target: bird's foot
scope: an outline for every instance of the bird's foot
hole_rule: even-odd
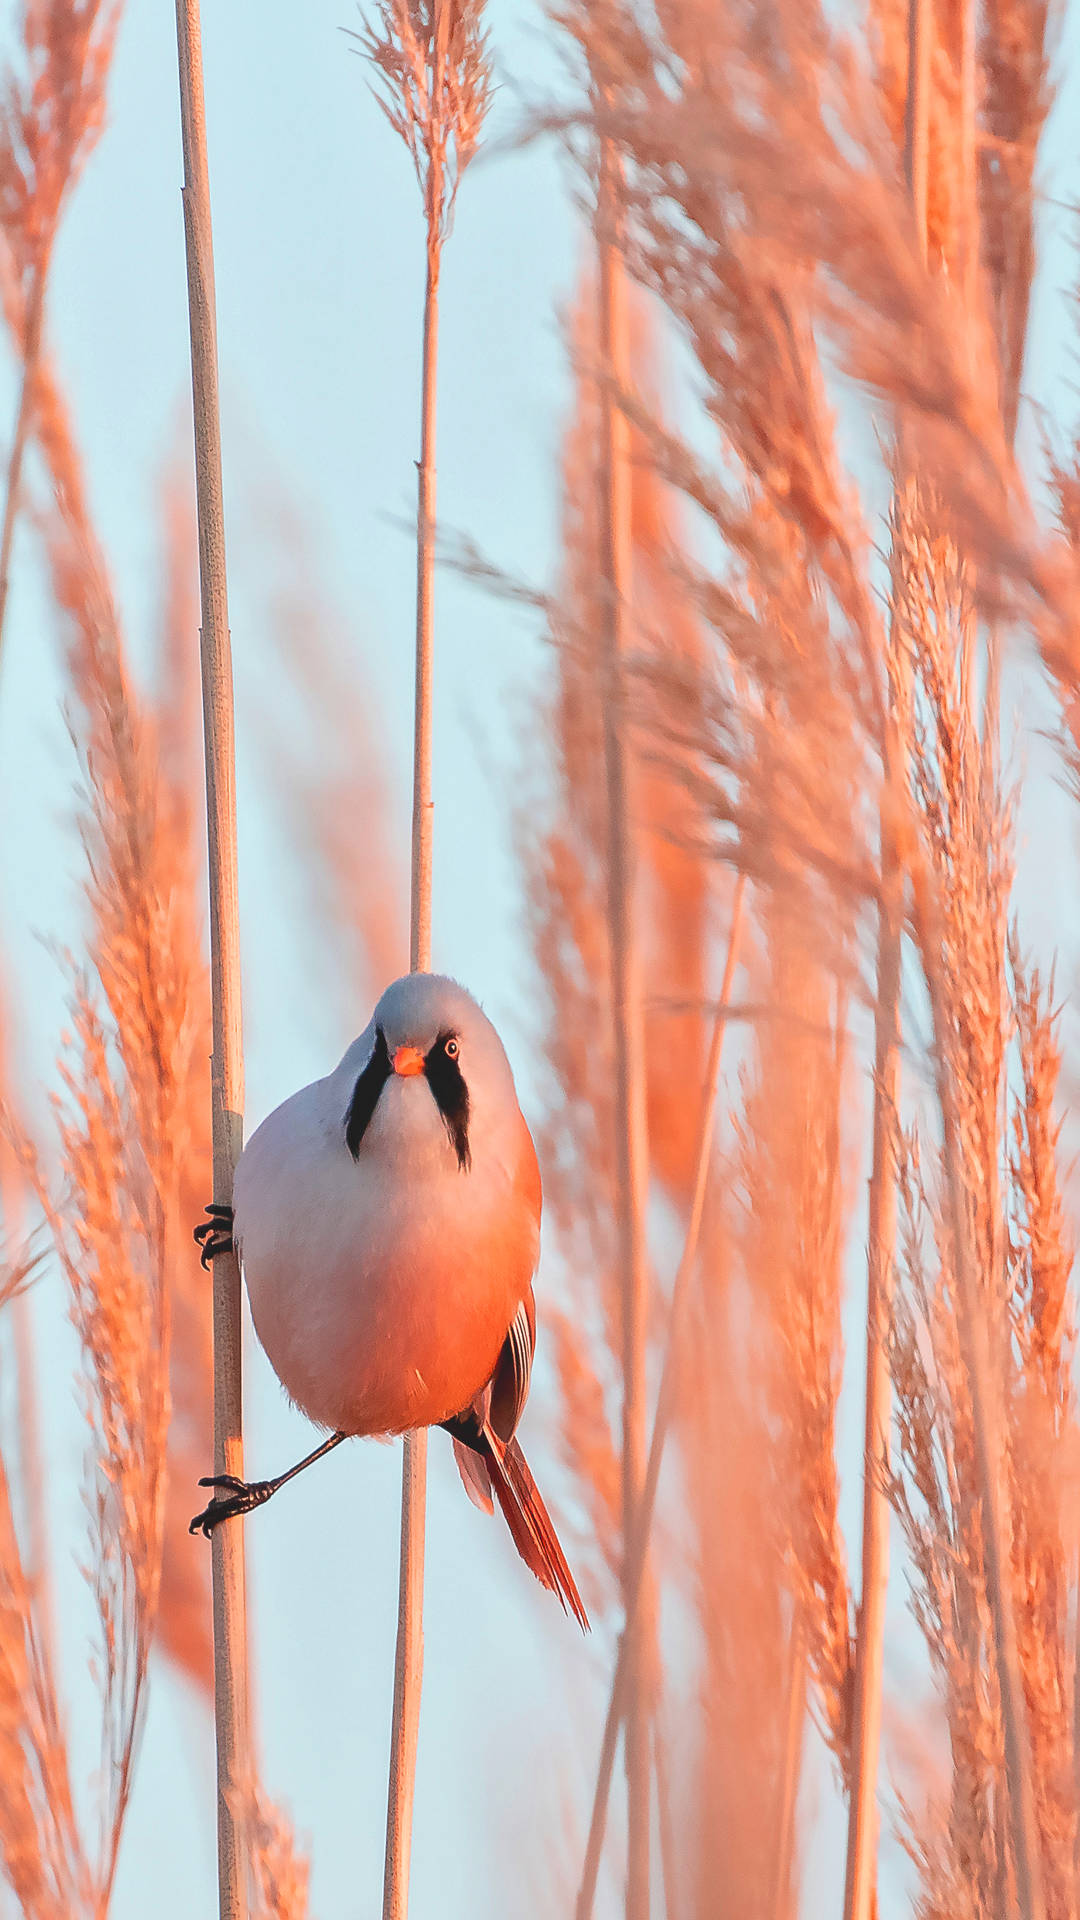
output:
[[[215,1527],[227,1519],[248,1513],[266,1502],[277,1489],[277,1481],[247,1483],[232,1475],[200,1478],[199,1486],[225,1490],[220,1494],[216,1494],[204,1511],[192,1518],[188,1531],[193,1534],[200,1531],[209,1539]]]
[[[210,1218],[193,1229],[193,1239],[201,1246],[200,1261],[204,1269],[209,1269],[212,1260],[221,1254],[234,1252],[233,1230],[234,1214],[231,1205],[211,1203],[204,1210]]]

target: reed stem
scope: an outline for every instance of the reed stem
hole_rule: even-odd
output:
[[[671,1786],[667,1748],[658,1717],[654,1712],[652,1723],[652,1749],[657,1801],[657,1826],[660,1844],[664,1920],[676,1920],[679,1906],[679,1850],[672,1811]]]
[[[904,164],[919,243],[924,260],[927,255],[927,214],[929,159],[929,100],[934,19],[933,0],[908,0],[908,82],[906,98]]]
[[[184,181],[183,193],[191,348],[201,603],[201,656],[207,801],[213,1044],[212,1065],[213,1198],[216,1204],[231,1204],[234,1173],[242,1146],[244,1086],[243,1081],[232,670],[227,601],[213,254],[198,0],[176,0]],[[217,1749],[219,1905],[220,1920],[243,1920],[247,1912],[246,1856],[237,1810],[250,1779],[248,1671],[244,1542],[242,1526],[216,1527],[212,1540],[215,1706]],[[243,1476],[240,1269],[235,1255],[213,1261],[214,1415],[214,1472]]]
[[[618,247],[619,177],[616,158],[607,142],[602,143],[598,206],[601,359],[600,508],[605,669],[604,752],[608,807],[608,906],[615,1071],[616,1179],[622,1312],[623,1426],[622,1436],[623,1586],[629,1698],[626,1719],[628,1833],[627,1920],[647,1920],[650,1902],[650,1753],[647,1649],[643,1621],[629,1604],[645,1464],[648,1267],[646,1216],[649,1178],[643,1006],[634,914],[634,842],[631,822],[623,656],[631,571],[628,429],[617,395],[626,386],[627,354],[624,271]]]
[[[410,970],[425,972],[431,967],[431,893],[433,805],[431,794],[433,588],[436,488],[435,466],[439,279],[441,239],[429,205],[422,371],[421,452],[418,473],[417,568]],[[407,1920],[412,1821],[423,1668],[423,1621],[427,1432],[419,1429],[404,1437],[398,1618],[383,1893],[383,1920]]]
[[[876,1898],[877,1823],[876,1797],[880,1742],[890,1511],[887,1488],[891,1411],[891,1382],[887,1346],[891,1308],[896,1226],[896,1177],[893,1141],[899,1071],[902,899],[899,852],[882,812],[882,859],[886,882],[879,919],[872,1158],[869,1203],[867,1329],[863,1485],[861,1599],[858,1613],[854,1678],[853,1733],[843,1920],[871,1920]]]
[[[899,1070],[903,889],[900,848],[885,811],[893,802],[900,758],[891,716],[885,721],[884,764],[886,804],[881,809],[880,844],[884,889],[879,913],[871,1174],[869,1200],[867,1329],[860,1602],[857,1619],[844,1907],[844,1920],[870,1920],[876,1908],[877,1820],[876,1798],[880,1745],[890,1512],[886,1483],[890,1450],[891,1384],[887,1351],[896,1229],[896,1174],[893,1143]],[[908,77],[905,120],[905,171],[920,251],[925,262],[927,250],[928,137],[932,0],[908,0]]]
[[[771,1908],[773,1920],[786,1920],[792,1911],[792,1870],[795,1856],[797,1800],[806,1713],[807,1661],[805,1630],[797,1608],[793,1614],[789,1638],[785,1692],[787,1703],[782,1766],[779,1786],[776,1849]]]

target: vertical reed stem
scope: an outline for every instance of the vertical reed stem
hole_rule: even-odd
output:
[[[961,15],[960,68],[960,160],[963,203],[962,253],[961,272],[965,303],[969,320],[972,316],[979,263],[978,147],[977,122],[977,0],[963,0]]]
[[[433,613],[433,590],[436,483],[435,462],[440,245],[437,235],[428,235],[423,340],[421,444],[418,478],[417,582],[412,845],[410,970],[429,971],[431,960],[431,902],[433,806],[431,788]]]
[[[623,1330],[622,1504],[624,1553],[622,1582],[628,1652],[628,1699],[625,1749],[628,1795],[627,1920],[647,1920],[650,1903],[650,1757],[647,1652],[642,1620],[631,1613],[629,1602],[645,1462],[648,1277],[646,1213],[649,1178],[643,1010],[634,915],[634,851],[630,804],[623,661],[631,566],[628,430],[615,390],[626,385],[625,277],[618,249],[618,165],[608,142],[602,144],[598,209],[601,353],[603,362],[600,451],[601,574],[605,585],[604,624],[605,661],[604,748],[608,804],[608,902],[615,1067],[616,1173]]]
[[[201,655],[207,800],[213,1041],[212,1070],[213,1183],[215,1204],[231,1204],[235,1167],[242,1145],[244,1085],[243,1081],[232,671],[226,583],[214,277],[198,0],[176,0],[184,181],[183,193],[191,348],[201,602]],[[250,1776],[244,1532],[241,1526],[222,1526],[212,1532],[212,1559],[218,1806],[219,1912],[222,1920],[243,1920],[247,1912],[246,1857],[235,1808]],[[214,1409],[214,1472],[243,1476],[240,1270],[235,1255],[213,1261]]]
[[[774,1920],[787,1920],[792,1911],[792,1870],[795,1852],[796,1811],[806,1708],[807,1667],[805,1637],[801,1618],[796,1608],[793,1616],[789,1639],[785,1693],[788,1706],[779,1797],[775,1864],[771,1912]]]
[[[433,584],[436,489],[435,463],[440,236],[429,196],[422,380],[421,451],[418,475],[417,572],[410,970],[427,973],[431,964],[431,892],[433,804],[431,794]],[[423,1667],[423,1615],[427,1433],[420,1429],[404,1437],[398,1620],[384,1873],[383,1920],[407,1920],[412,1820]]]
[[[47,260],[43,257],[34,270],[25,314],[21,382],[12,443],[8,461],[3,519],[0,531],[0,662],[3,656],[10,571],[15,525],[17,520],[23,461],[32,422],[35,386],[43,326]]]
[[[652,1726],[652,1747],[655,1778],[663,1889],[663,1907],[665,1920],[676,1920],[679,1911],[678,1882],[679,1851],[672,1814],[670,1777],[666,1744],[657,1718],[654,1714]]]
[[[855,1651],[852,1770],[848,1816],[844,1920],[870,1920],[876,1906],[877,1815],[876,1796],[880,1746],[885,1620],[888,1577],[889,1506],[885,1483],[889,1457],[891,1389],[887,1352],[896,1228],[896,1180],[892,1137],[898,1088],[903,897],[900,850],[885,809],[895,804],[897,780],[901,777],[899,749],[891,717],[887,717],[883,747],[885,802],[881,810],[880,853],[883,887],[878,932],[872,1158],[869,1201],[867,1330],[860,1600]],[[933,27],[932,0],[908,0],[908,79],[905,120],[905,170],[920,251],[926,260],[930,49]]]
[[[888,1573],[889,1505],[885,1481],[889,1457],[891,1385],[887,1352],[896,1228],[896,1183],[893,1138],[898,1083],[902,908],[902,882],[898,849],[882,809],[881,854],[885,884],[879,918],[872,1159],[869,1204],[867,1334],[863,1483],[861,1599],[858,1614],[854,1681],[852,1769],[848,1821],[844,1920],[871,1920],[876,1894],[877,1817],[876,1796],[881,1727],[883,1660]]]
[[[933,0],[908,0],[908,79],[905,120],[905,173],[913,208],[920,247],[925,260],[927,250],[927,229],[929,98],[934,21]]]

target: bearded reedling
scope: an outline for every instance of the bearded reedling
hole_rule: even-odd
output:
[[[257,1335],[289,1396],[317,1424],[332,1430],[329,1439],[278,1479],[247,1484],[227,1475],[202,1480],[216,1495],[190,1527],[209,1535],[219,1522],[263,1504],[286,1481],[348,1437],[440,1426],[449,1432],[469,1498],[491,1513],[495,1494],[522,1559],[586,1628],[587,1616],[555,1532],[515,1436],[528,1393],[536,1333],[532,1283],[539,1251],[541,1184],[533,1140],[519,1107],[509,1062],[494,1027],[464,988],[441,976],[412,973],[386,989],[367,1028],[333,1071],[278,1106],[254,1134],[237,1165],[233,1215],[218,1207],[197,1231],[205,1262],[234,1243],[242,1261]]]

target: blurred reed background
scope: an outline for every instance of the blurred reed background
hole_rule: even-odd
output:
[[[492,807],[508,818],[518,916],[513,1049],[545,1176],[542,1365],[530,1417],[595,1633],[584,1650],[522,1582],[501,1588],[490,1648],[442,1612],[427,1655],[435,1718],[421,1723],[413,1911],[748,1920],[918,1914],[926,1920],[1076,1920],[1080,1913],[1080,1483],[1074,1346],[1075,802],[1080,790],[1080,448],[1070,374],[1077,345],[1076,255],[1053,251],[1058,324],[1034,334],[1036,284],[1058,183],[1039,174],[1055,92],[1080,56],[1074,11],[1036,0],[870,0],[854,11],[747,0],[580,1],[533,22],[553,83],[509,86],[475,180],[557,149],[580,238],[578,283],[560,320],[567,383],[552,577],[524,580],[442,488],[443,591],[476,593],[516,644],[524,609],[543,639],[542,666],[462,720],[435,699],[437,821],[449,842],[479,719]],[[125,1883],[122,1844],[133,1794],[180,1851],[193,1846],[139,1743],[150,1692],[184,1679],[199,1776],[211,1754],[209,1554],[185,1530],[210,1449],[210,1295],[189,1238],[210,1190],[209,1005],[191,466],[171,458],[140,537],[155,544],[156,609],[130,645],[54,338],[53,261],[82,171],[106,125],[111,64],[129,23],[99,0],[15,0],[5,15],[0,214],[13,415],[0,538],[0,642],[33,568],[74,755],[55,800],[77,907],[59,935],[7,903],[2,1021],[3,1445],[0,1454],[0,1846],[9,1910],[44,1919],[141,1911],[158,1896],[151,1850]],[[406,958],[409,885],[398,716],[320,576],[319,510],[244,449],[231,484],[256,529],[257,669],[238,684],[256,838],[273,846],[273,911],[303,927],[313,1001],[343,1045]],[[287,1741],[235,1791],[248,1842],[252,1914],[306,1914],[309,1851],[319,1912],[376,1912],[378,1869],[323,1827],[350,1800],[360,1831],[382,1830],[395,1547],[382,1529],[346,1595],[351,1637],[327,1636],[316,1561],[305,1607],[310,1659],[329,1686],[312,1741],[335,1788],[293,1844]],[[455,186],[501,74],[499,8],[387,2],[359,31],[425,191],[428,340]],[[64,986],[47,1101],[27,1073],[21,1038],[37,1014],[23,952],[32,933]],[[81,1521],[43,1421],[61,1355],[88,1424]],[[518,1726],[497,1705],[516,1648],[560,1713]],[[363,1772],[339,1796],[333,1711],[362,1697]],[[257,1732],[288,1679],[255,1638],[252,1679]],[[485,1622],[481,1567],[463,1547],[452,1606]],[[333,1527],[373,1541],[362,1500],[338,1478]],[[433,492],[421,498],[420,596],[430,607]],[[473,78],[424,121],[463,45]],[[367,66],[351,61],[354,113],[376,118]],[[385,377],[361,358],[334,374],[342,389]],[[26,695],[4,646],[0,707]],[[9,743],[41,716],[4,713]],[[411,665],[411,633],[377,638]],[[444,1790],[455,1816],[424,1829]]]

